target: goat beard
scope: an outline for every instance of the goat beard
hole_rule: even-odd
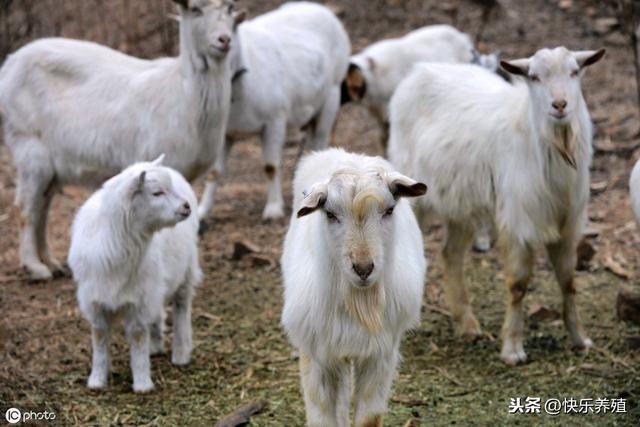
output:
[[[372,333],[377,333],[381,331],[383,321],[385,296],[383,287],[378,283],[363,289],[359,289],[349,285],[347,286],[345,298],[345,304],[348,314],[363,326],[367,330]]]
[[[553,144],[565,162],[574,169],[577,169],[577,164],[575,159],[576,141],[577,140],[572,124],[564,124],[562,125],[557,125],[553,127]]]

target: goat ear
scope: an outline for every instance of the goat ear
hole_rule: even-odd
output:
[[[241,23],[246,20],[247,15],[247,11],[244,9],[240,9],[242,10],[235,11],[232,16],[234,20],[234,29]]]
[[[300,208],[297,213],[298,218],[305,216],[324,206],[327,196],[327,184],[323,183],[319,184],[315,184],[310,191],[306,192]]]
[[[416,197],[424,195],[427,191],[427,187],[424,183],[418,182],[406,176],[396,172],[387,175],[386,180],[390,191],[395,199],[402,197]]]
[[[162,165],[163,161],[165,157],[165,155],[163,152],[159,157],[152,161],[151,164],[153,166],[157,166]]]
[[[175,3],[181,6],[186,9],[189,7],[189,0],[173,0],[174,2]]]
[[[500,64],[503,69],[509,73],[526,77],[528,76],[530,61],[529,57],[528,58],[520,59],[509,61],[500,61]]]
[[[139,193],[143,191],[146,178],[146,171],[142,171],[135,179],[132,185],[131,195],[132,197]]]
[[[583,68],[591,65],[597,62],[603,58],[605,54],[606,50],[604,49],[600,49],[596,51],[592,50],[588,51],[575,51],[571,53],[575,59],[580,67]]]
[[[354,63],[350,63],[348,68],[347,75],[341,86],[341,105],[351,101],[358,101],[362,100],[366,93],[367,87],[364,75],[360,67]]]

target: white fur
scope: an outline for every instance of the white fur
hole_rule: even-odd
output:
[[[589,168],[592,156],[592,123],[580,88],[581,61],[595,52],[571,52],[563,48],[539,50],[532,58],[514,61],[528,75],[526,84],[521,81],[512,86],[494,74],[477,67],[466,65],[422,64],[399,86],[391,102],[391,135],[388,156],[396,168],[428,184],[431,190],[428,198],[421,199],[418,208],[423,214],[431,210],[445,220],[448,234],[443,252],[447,271],[447,300],[463,334],[476,335],[480,333],[479,326],[471,310],[463,281],[462,269],[463,257],[477,226],[495,221],[499,233],[506,244],[507,283],[511,292],[504,327],[502,358],[510,364],[524,360],[522,299],[533,268],[532,247],[539,242],[546,245],[563,294],[566,327],[575,346],[590,347],[591,342],[582,331],[574,304],[573,270],[575,265],[575,247],[584,227],[589,191]],[[561,99],[568,101],[564,117],[556,119],[552,101]],[[565,147],[575,163],[575,169],[562,156],[559,147]],[[575,138],[562,138],[564,130]]]
[[[294,211],[284,245],[282,264],[285,291],[282,321],[292,343],[301,352],[301,374],[305,398],[308,424],[314,426],[349,426],[349,386],[352,363],[355,371],[354,397],[356,425],[362,425],[385,412],[391,385],[400,357],[399,346],[401,338],[406,330],[418,324],[427,264],[423,252],[422,235],[408,202],[402,198],[395,202],[391,190],[395,177],[410,183],[415,182],[394,172],[389,163],[381,158],[347,153],[340,149],[332,149],[305,156],[300,163],[294,179]],[[374,203],[360,223],[353,215],[354,197],[365,192],[375,194]],[[350,299],[364,295],[375,295],[381,311],[375,311],[376,305],[364,305],[359,319],[349,307]],[[364,282],[352,269],[352,263],[364,259],[375,262],[373,272]],[[312,206],[318,195],[326,195],[323,207],[298,219],[295,214],[304,207]],[[395,203],[395,209],[391,215],[382,218],[382,213]],[[329,221],[326,211],[333,212],[338,222]]]
[[[362,101],[379,120],[381,124],[388,122],[388,104],[396,88],[410,72],[415,64],[421,62],[470,63],[474,58],[474,46],[469,36],[448,25],[432,25],[415,30],[402,37],[382,40],[370,45],[361,52],[351,57],[351,62],[359,67],[362,72],[367,85],[366,92]]]
[[[21,232],[20,258],[22,264],[37,278],[51,278],[51,270],[58,270],[60,265],[49,253],[46,241],[46,225],[48,206],[53,195],[62,185],[71,184],[95,187],[135,161],[148,160],[166,152],[168,165],[178,170],[191,180],[207,171],[222,151],[231,93],[228,58],[219,41],[220,36],[232,35],[235,17],[229,10],[230,0],[183,0],[191,5],[190,11],[180,6],[180,56],[147,61],[132,57],[95,43],[58,38],[43,39],[30,43],[10,56],[0,71],[0,109],[4,118],[6,143],[12,154],[18,177],[16,200],[25,224]],[[191,10],[200,6],[202,17]]]
[[[197,206],[196,198],[188,182],[175,170],[152,163],[137,163],[105,183],[79,210],[73,224],[69,263],[78,286],[77,296],[81,312],[91,325],[93,340],[93,362],[88,384],[90,388],[106,388],[109,368],[109,336],[117,319],[123,316],[130,345],[134,392],[144,392],[153,388],[150,372],[149,354],[162,352],[165,302],[172,301],[174,333],[172,355],[172,363],[182,365],[189,362],[192,345],[191,328],[191,302],[195,288],[201,280],[202,274],[199,266],[197,240],[198,220],[194,210]],[[144,170],[144,182],[139,180]]]
[[[630,189],[631,204],[632,208],[636,221],[640,224],[640,160],[634,166],[631,174],[629,183]]]
[[[237,35],[238,43],[232,50],[232,69],[246,71],[235,80],[232,89],[232,101],[229,119],[226,156],[234,140],[251,135],[259,135],[262,139],[264,164],[270,169],[267,202],[263,214],[266,219],[284,217],[284,205],[281,187],[281,160],[287,129],[299,129],[309,125],[311,149],[327,148],[340,103],[340,85],[346,72],[350,50],[350,42],[347,34],[337,17],[327,8],[319,4],[307,2],[287,3],[277,9],[246,22],[239,26]],[[215,179],[223,173],[225,158],[221,158],[207,184],[198,216],[202,219],[211,211],[216,187]]]

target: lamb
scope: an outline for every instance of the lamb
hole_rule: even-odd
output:
[[[342,85],[342,103],[361,101],[378,121],[382,131],[382,145],[386,150],[389,128],[388,104],[396,88],[409,73],[414,65],[420,62],[475,63],[493,70],[497,69],[497,55],[480,55],[475,49],[469,36],[449,25],[433,25],[414,30],[403,37],[379,41],[369,46],[359,53],[351,57],[347,75]]]
[[[274,219],[284,217],[284,205],[281,187],[281,158],[287,130],[305,128],[308,132],[308,148],[314,150],[325,149],[329,144],[329,140],[340,105],[340,86],[347,69],[351,47],[348,35],[337,17],[327,8],[319,4],[307,2],[287,3],[275,10],[253,19],[240,25],[237,32],[237,44],[231,52],[232,69],[236,71],[232,91],[232,102],[228,126],[226,152],[213,169],[204,191],[199,216],[203,221],[212,209],[218,179],[223,172],[226,158],[234,141],[253,135],[259,135],[262,140],[264,170],[268,180],[268,191],[267,202],[263,212],[263,219]]]
[[[167,153],[168,164],[192,180],[208,171],[222,150],[231,95],[231,79],[228,56],[232,41],[233,29],[242,19],[244,13],[235,11],[233,0],[174,0],[180,10],[180,53],[178,57],[153,60],[138,59],[97,44],[61,38],[51,38],[34,41],[11,55],[0,70],[0,110],[4,118],[4,139],[11,152],[17,171],[16,203],[21,211],[20,262],[35,279],[50,279],[55,272],[61,271],[60,263],[50,254],[46,239],[47,215],[52,196],[64,185],[72,184],[96,187],[135,161],[150,160],[162,153]]]
[[[494,223],[505,244],[506,285],[509,291],[503,331],[502,360],[511,365],[527,360],[523,345],[524,318],[522,304],[534,264],[534,245],[541,243],[545,245],[563,296],[564,322],[572,342],[576,347],[589,348],[593,343],[583,331],[575,305],[574,267],[576,263],[576,246],[584,227],[589,193],[589,168],[592,156],[592,124],[581,89],[581,79],[585,68],[601,60],[605,51],[570,51],[563,47],[539,50],[532,57],[501,63],[504,69],[520,79],[513,85],[478,67],[448,64],[421,64],[398,88],[390,105],[391,133],[388,155],[395,168],[430,184],[432,196],[417,205],[420,217],[434,211],[446,223],[447,235],[443,250],[446,299],[461,334],[471,337],[481,335],[480,327],[471,309],[463,278],[463,258],[478,224]]]
[[[340,149],[330,149],[303,157],[296,171],[294,182],[294,211],[284,245],[282,264],[284,283],[284,303],[282,322],[291,342],[300,351],[300,369],[308,426],[349,426],[349,394],[352,365],[355,373],[354,394],[356,426],[381,425],[394,375],[400,358],[399,345],[404,332],[418,324],[427,263],[424,257],[422,237],[418,224],[405,197],[415,197],[425,194],[426,186],[394,171],[389,163],[381,158],[348,153]]]
[[[117,318],[122,315],[130,345],[134,392],[147,392],[153,388],[150,372],[150,355],[163,352],[164,303],[171,300],[173,307],[173,325],[172,363],[179,366],[189,363],[192,348],[191,307],[194,290],[201,280],[202,274],[199,266],[197,242],[198,220],[192,210],[197,208],[196,198],[188,182],[175,170],[163,166],[161,157],[153,162],[136,163],[109,180],[80,207],[73,224],[71,247],[68,261],[78,285],[77,296],[81,312],[91,325],[93,350],[92,368],[88,383],[88,388],[101,389],[107,386],[107,378],[110,367],[109,337]]]

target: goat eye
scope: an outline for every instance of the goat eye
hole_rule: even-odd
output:
[[[531,75],[530,78],[531,81],[534,82],[540,82],[540,79],[538,75]]]
[[[390,216],[392,215],[394,211],[394,207],[389,207],[391,208],[388,208],[385,212],[383,216],[386,217]]]
[[[336,216],[332,212],[326,211],[326,215],[329,222],[338,222],[338,220]]]
[[[579,73],[579,70],[575,70],[571,72],[571,77],[578,77]]]
[[[203,14],[203,12],[201,8],[197,7],[192,7],[191,9],[190,7],[190,12],[196,16],[202,16]]]
[[[157,191],[152,194],[155,197],[159,197],[164,195],[165,194],[164,191]]]

